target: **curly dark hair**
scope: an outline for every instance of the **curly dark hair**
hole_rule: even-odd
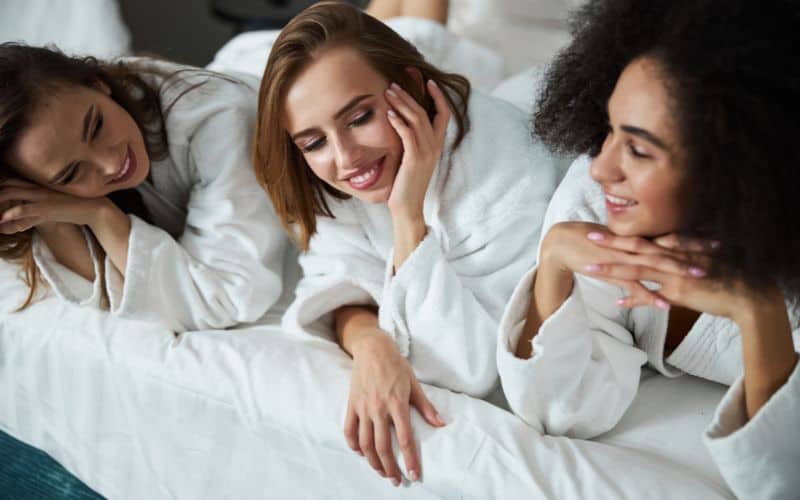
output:
[[[608,130],[607,102],[624,67],[642,56],[656,63],[664,80],[680,146],[685,154],[687,180],[681,232],[718,240],[721,244],[710,273],[726,281],[740,279],[757,291],[778,282],[795,305],[800,297],[800,217],[792,215],[800,192],[800,5],[797,1],[708,0],[593,0],[575,12],[570,24],[574,39],[549,66],[533,120],[535,133],[554,150],[564,153],[598,155]]]

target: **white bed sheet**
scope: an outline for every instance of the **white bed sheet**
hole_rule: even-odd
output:
[[[25,311],[4,316],[0,328],[0,429],[45,451],[97,491],[110,498],[220,499],[265,498],[445,498],[449,499],[534,498],[729,498],[729,494],[700,443],[700,434],[723,390],[719,386],[695,379],[668,380],[655,376],[645,381],[637,401],[618,429],[595,442],[540,436],[513,415],[486,402],[433,387],[425,389],[449,425],[435,431],[413,416],[423,464],[423,482],[396,489],[379,477],[345,443],[341,429],[347,396],[350,361],[332,342],[288,337],[272,324],[231,331],[190,332],[180,336],[142,323],[118,320],[101,311],[87,310],[52,299],[42,300]],[[24,290],[11,266],[0,262],[0,306],[5,312],[22,298]]]

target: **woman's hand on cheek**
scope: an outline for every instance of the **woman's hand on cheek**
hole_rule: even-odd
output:
[[[408,361],[400,355],[392,340],[384,333],[376,330],[376,334],[363,338],[353,351],[353,366],[349,400],[345,425],[345,435],[349,445],[353,450],[366,457],[372,467],[383,477],[390,478],[395,486],[401,483],[401,475],[392,450],[391,427],[394,426],[410,480],[415,481],[420,477],[421,469],[410,419],[410,406],[414,405],[429,425],[439,427],[445,424],[425,395]]]
[[[433,81],[429,80],[426,86],[436,106],[436,114],[432,123],[426,111],[406,92],[396,84],[392,84],[386,92],[386,97],[391,108],[388,112],[389,121],[401,139],[404,151],[401,163],[398,169],[388,202],[388,206],[393,216],[412,220],[423,219],[423,210],[424,198],[434,170],[443,152],[446,132],[451,113],[443,92]]]
[[[17,179],[8,179],[0,183],[0,233],[11,234],[24,231],[37,226],[54,223],[66,223],[80,225],[88,225],[95,221],[101,207],[110,203],[107,198],[82,198],[48,189],[29,182]]]

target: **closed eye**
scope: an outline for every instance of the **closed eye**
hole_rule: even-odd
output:
[[[79,163],[75,163],[72,167],[69,172],[59,183],[61,185],[66,185],[70,183],[75,178],[78,171]]]
[[[371,109],[359,115],[353,120],[348,125],[352,127],[354,126],[358,126],[366,123],[370,121],[370,119],[374,116],[374,112]]]
[[[309,143],[302,147],[301,146],[301,151],[304,153],[312,152],[318,149],[325,143],[326,139],[323,137]]]
[[[98,113],[98,116],[95,122],[95,126],[93,130],[91,135],[92,139],[96,139],[100,132],[103,126],[103,117],[102,115]]]

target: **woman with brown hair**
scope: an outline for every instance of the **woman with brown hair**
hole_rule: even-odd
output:
[[[0,206],[0,258],[20,264],[30,290],[26,305],[35,300],[43,282],[61,298],[82,305],[108,307],[115,315],[158,323],[174,330],[221,328],[258,319],[280,297],[285,238],[269,203],[258,188],[249,165],[250,139],[255,119],[255,89],[243,81],[155,60],[129,59],[114,63],[64,55],[56,50],[9,43],[0,45]]]
[[[395,427],[410,481],[421,474],[410,423],[410,405],[415,406],[430,425],[444,425],[416,379],[482,398],[498,385],[494,352],[498,319],[514,285],[515,276],[534,262],[535,248],[529,242],[538,235],[543,213],[555,183],[555,161],[542,146],[530,140],[526,117],[510,105],[472,91],[463,76],[443,72],[427,62],[414,46],[376,19],[343,3],[323,2],[306,9],[286,26],[274,45],[261,83],[255,152],[255,173],[270,195],[280,219],[305,251],[300,260],[304,272],[295,301],[284,316],[285,328],[306,333],[324,319],[322,335],[335,330],[335,339],[354,360],[345,434],[352,449],[363,454],[377,471],[397,484],[402,480],[392,452],[390,428]]]

